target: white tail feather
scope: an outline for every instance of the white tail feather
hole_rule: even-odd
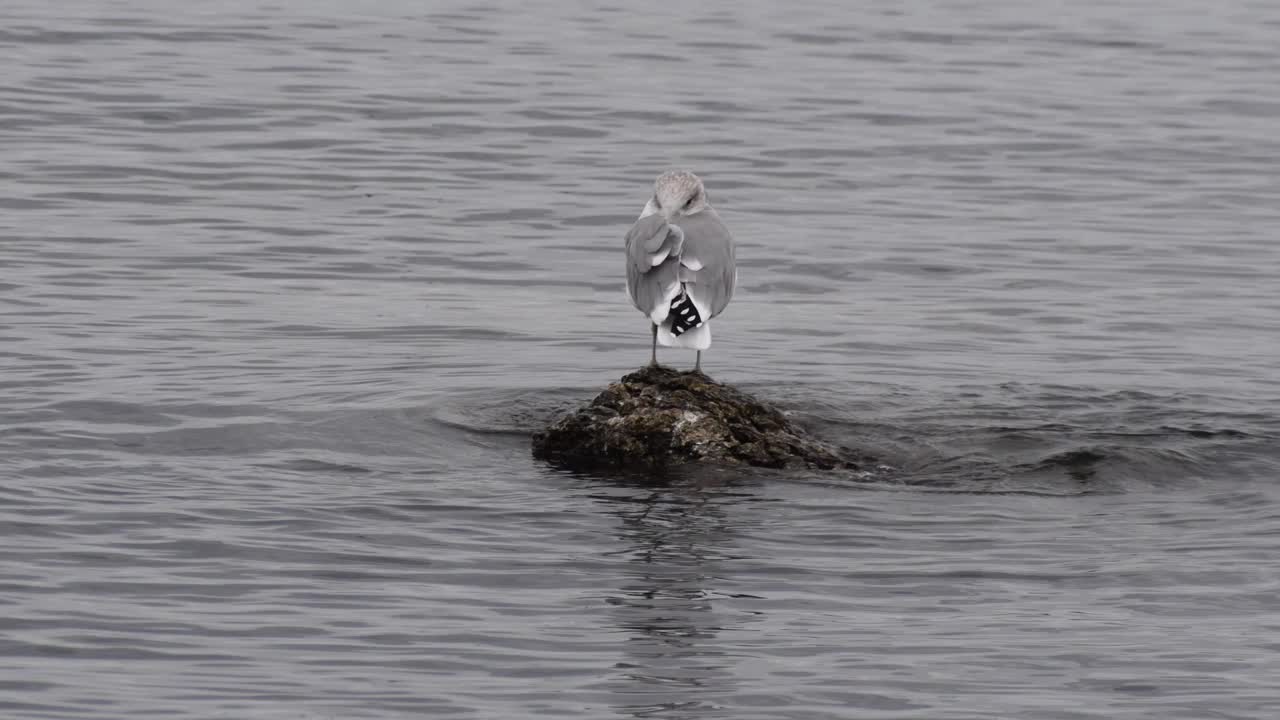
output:
[[[709,348],[711,341],[710,323],[705,322],[700,326],[688,330],[677,337],[670,332],[670,323],[664,323],[658,326],[658,342],[665,347],[674,347],[698,350],[705,350]]]

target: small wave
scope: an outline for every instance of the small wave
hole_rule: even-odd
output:
[[[430,410],[431,420],[448,427],[471,433],[527,436],[544,427],[557,416],[572,409],[590,397],[590,393],[578,389],[563,388],[559,389],[505,389],[451,394]]]

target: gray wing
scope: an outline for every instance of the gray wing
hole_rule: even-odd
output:
[[[670,225],[662,215],[654,214],[637,220],[628,232],[625,239],[627,258],[627,288],[634,305],[645,314],[652,314],[666,299],[672,286],[678,282],[679,266],[678,259],[684,234]]]
[[[709,207],[701,212],[681,219],[680,224],[685,236],[681,251],[680,278],[698,305],[710,310],[710,317],[720,314],[731,300],[736,282],[735,242],[729,232],[713,209]]]

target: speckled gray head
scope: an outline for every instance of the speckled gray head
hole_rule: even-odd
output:
[[[659,175],[654,184],[654,194],[650,202],[651,207],[645,207],[646,214],[660,213],[669,220],[682,215],[693,215],[709,206],[704,186],[700,178],[691,172],[685,171],[669,171]]]

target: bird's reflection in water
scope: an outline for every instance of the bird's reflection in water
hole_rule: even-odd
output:
[[[747,482],[685,478],[670,478],[659,487],[650,482],[597,484],[591,495],[620,520],[619,539],[621,548],[607,554],[622,560],[619,588],[606,600],[611,606],[612,630],[624,634],[619,648],[627,657],[615,666],[617,672],[605,688],[616,711],[626,717],[661,718],[708,718],[721,716],[718,700],[734,691],[736,657],[726,646],[722,635],[752,621],[755,613],[749,609],[749,598],[731,593],[723,577],[734,560],[735,535],[752,514],[744,505],[757,499]]]

